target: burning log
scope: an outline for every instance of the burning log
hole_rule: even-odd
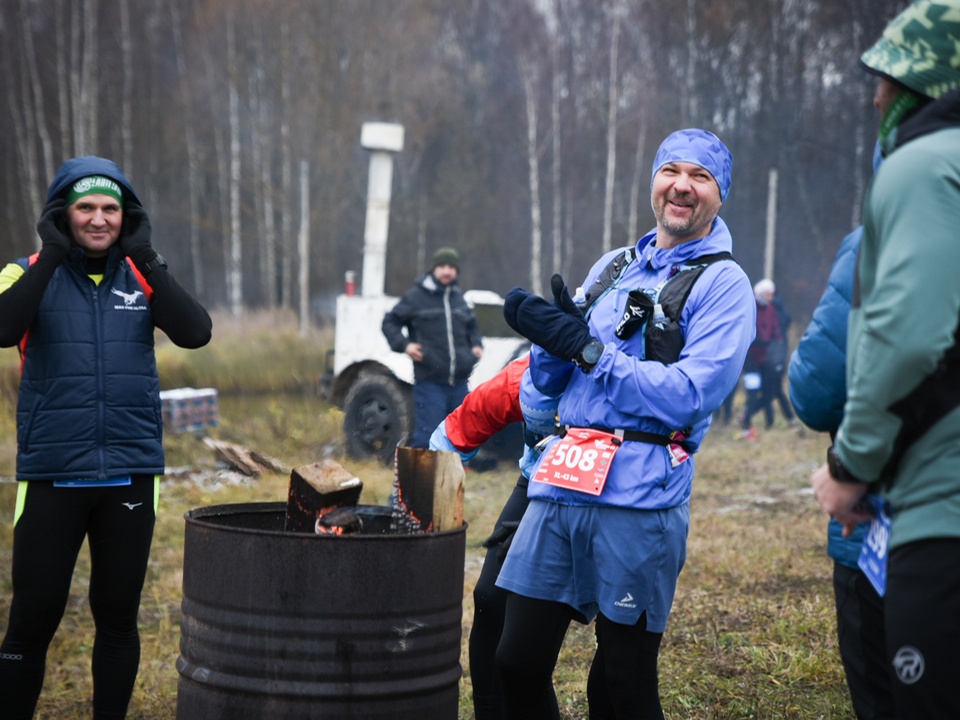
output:
[[[285,531],[311,533],[318,532],[320,515],[346,506],[356,506],[363,486],[361,480],[332,460],[326,459],[320,462],[297,468],[291,471],[285,521]]]
[[[315,526],[316,534],[348,535],[361,532],[363,528],[362,520],[352,507],[341,506],[321,509],[318,515]]]
[[[394,480],[391,498],[392,513],[391,526],[393,531],[413,533],[459,529],[463,524],[464,479],[465,475],[458,453],[398,446],[396,451]]]

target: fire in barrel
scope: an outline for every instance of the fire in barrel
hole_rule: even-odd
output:
[[[362,481],[331,460],[295,469],[291,476],[287,502],[211,506],[186,513],[184,572],[177,716],[179,720],[245,718],[419,719],[456,720],[458,711],[465,532],[463,521],[463,471],[457,454],[398,448],[391,507],[359,504]]]

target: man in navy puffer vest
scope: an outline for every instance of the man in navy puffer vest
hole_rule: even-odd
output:
[[[125,717],[139,665],[138,610],[154,526],[160,474],[164,471],[159,386],[153,340],[155,327],[162,329],[178,347],[198,348],[210,341],[212,324],[208,313],[170,276],[165,261],[152,246],[150,220],[125,175],[112,161],[90,155],[65,161],[51,184],[37,228],[42,244],[39,252],[0,269],[0,347],[19,346],[22,364],[17,413],[17,501],[14,515],[13,596],[6,635],[0,648],[0,704],[5,719],[31,719],[42,688],[47,648],[63,616],[76,559],[84,538],[88,539],[92,562],[89,599],[96,630],[92,661],[95,720]]]

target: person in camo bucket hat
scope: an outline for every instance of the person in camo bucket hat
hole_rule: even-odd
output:
[[[884,631],[883,661],[891,671],[890,687],[899,720],[960,719],[956,650],[960,645],[960,460],[960,367],[955,359],[960,353],[960,289],[956,281],[960,258],[956,219],[960,216],[960,0],[924,0],[909,5],[862,56],[863,65],[878,77],[874,104],[881,117],[879,138],[885,159],[875,174],[864,202],[863,230],[848,326],[846,381],[848,390],[842,419],[825,464],[810,477],[814,494],[822,508],[850,533],[861,520],[874,522],[860,564],[883,597]]]

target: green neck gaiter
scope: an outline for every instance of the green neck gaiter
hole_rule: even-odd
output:
[[[900,123],[909,112],[916,108],[919,103],[919,97],[914,93],[907,91],[902,91],[890,106],[881,121],[878,133],[878,138],[883,156],[886,157],[896,148],[897,129]]]

